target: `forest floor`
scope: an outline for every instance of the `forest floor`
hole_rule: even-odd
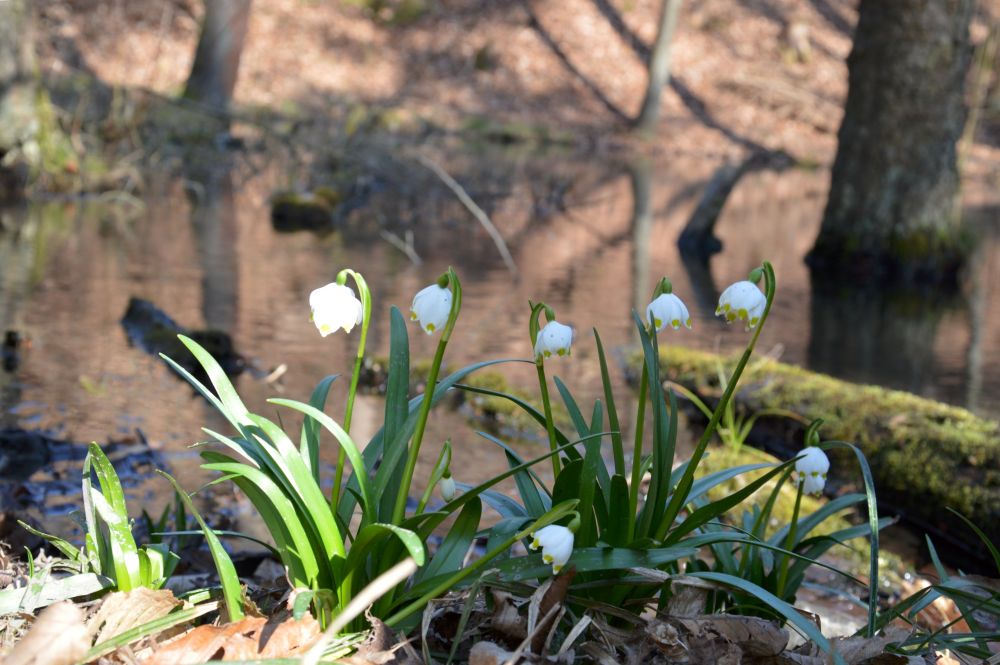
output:
[[[423,123],[454,131],[501,126],[516,133],[555,129],[587,149],[640,149],[691,163],[698,170],[760,151],[784,151],[801,165],[831,165],[847,87],[847,60],[857,5],[850,0],[708,0],[684,5],[674,41],[670,89],[663,94],[663,117],[655,136],[638,139],[627,131],[643,99],[649,48],[654,38],[660,0],[565,0],[557,3],[526,0],[357,0],[338,2],[267,0],[254,3],[235,93],[236,105],[243,110],[266,109],[300,120],[320,118],[347,126],[360,110],[391,114],[394,124]],[[90,0],[74,3],[40,0],[41,23],[39,33],[43,72],[53,77],[94,76],[106,85],[173,95],[181,91],[193,58],[202,3],[191,0]],[[1000,89],[995,72],[985,78],[983,112],[964,164],[966,205],[994,204],[1000,166]],[[1000,18],[1000,0],[978,2],[972,42],[981,43]]]

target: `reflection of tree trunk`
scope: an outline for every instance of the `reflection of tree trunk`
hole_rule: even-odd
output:
[[[202,311],[206,327],[231,333],[236,324],[238,297],[238,281],[236,251],[237,229],[235,211],[232,172],[223,167],[199,174],[196,181],[200,187],[192,197],[191,222],[195,232],[198,252],[202,271]]]
[[[184,96],[222,112],[228,108],[235,87],[241,55],[248,27],[251,0],[205,0],[205,15],[194,61]]]
[[[644,131],[653,131],[660,117],[661,97],[662,90],[669,78],[671,58],[671,44],[678,21],[678,16],[682,0],[663,0],[657,35],[650,55],[648,83],[641,111],[635,122],[637,129]]]
[[[649,300],[651,289],[649,284],[650,258],[649,240],[653,218],[650,198],[652,170],[649,160],[642,158],[637,158],[627,163],[633,198],[633,209],[631,222],[633,257],[633,300],[635,309],[642,315]]]
[[[810,261],[816,269],[856,273],[860,278],[885,277],[904,281],[914,278],[938,282],[953,282],[963,256],[956,206],[959,190],[955,143],[965,126],[964,83],[971,51],[969,29],[974,0],[861,0],[853,50],[848,60],[849,87],[826,211]]]
[[[854,289],[842,286],[831,286],[813,279],[811,313],[811,335],[808,352],[810,368],[847,380],[884,385],[919,394],[923,393],[932,376],[934,361],[933,350],[939,323],[946,308],[946,296],[922,292],[894,292],[882,289]]]

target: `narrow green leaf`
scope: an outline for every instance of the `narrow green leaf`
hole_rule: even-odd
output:
[[[623,476],[626,472],[624,453],[621,431],[606,358],[601,338],[596,328],[592,328],[596,343],[601,372],[605,403],[607,407],[609,425],[612,441],[615,473]]]
[[[318,484],[320,480],[319,473],[319,461],[320,433],[319,424],[313,417],[306,417],[303,422],[300,437],[300,454],[310,470]],[[329,375],[320,381],[315,388],[310,398],[309,404],[314,408],[322,412],[325,407],[330,388],[339,375]]]
[[[431,560],[414,576],[414,582],[418,583],[423,579],[456,571],[461,567],[464,558],[469,549],[476,534],[482,513],[482,503],[478,499],[466,504],[460,513]]]
[[[229,621],[234,622],[244,619],[241,584],[231,559],[212,529],[207,525],[194,505],[190,497],[171,475],[161,470],[156,471],[170,482],[184,503],[186,509],[195,519],[201,527],[222,585],[223,595]]]

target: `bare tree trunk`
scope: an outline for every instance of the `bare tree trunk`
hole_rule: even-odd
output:
[[[206,9],[195,57],[184,95],[188,98],[220,111],[225,111],[230,104],[237,79],[239,65],[248,26],[252,0],[205,0]]]
[[[661,93],[669,78],[671,58],[671,44],[678,21],[678,16],[682,0],[663,0],[657,35],[651,53],[649,65],[649,76],[644,100],[640,113],[635,122],[636,129],[645,132],[654,130],[660,117]]]
[[[35,117],[35,84],[33,72],[34,64],[32,21],[28,0],[7,0],[0,3],[0,160],[11,150],[20,148],[33,139],[37,131],[37,121]],[[27,175],[27,167],[22,159],[0,166],[0,202],[20,197]]]
[[[832,176],[831,189],[820,233],[808,261],[818,271],[854,272],[861,279],[916,280],[940,283],[953,283],[966,255],[958,218],[959,178],[956,163],[956,144],[965,122],[964,82],[971,53],[969,27],[974,0],[861,0],[853,50],[848,60],[849,90]]]

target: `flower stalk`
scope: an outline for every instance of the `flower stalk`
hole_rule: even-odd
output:
[[[359,293],[362,307],[361,333],[352,373],[346,404],[343,428],[346,433],[350,433],[353,411],[361,369],[363,364],[367,335],[370,323],[372,306],[370,290],[362,275],[349,268],[340,271],[336,278],[336,283],[343,286],[348,276],[352,278]],[[331,498],[331,505],[336,506],[340,496],[346,459],[346,453],[342,446],[339,452]]]
[[[409,448],[402,478],[402,485],[397,495],[392,515],[392,523],[397,525],[401,524],[405,515],[405,508],[430,410],[438,377],[446,348],[461,309],[462,291],[460,282],[453,268],[449,268],[437,281],[436,287],[450,290],[451,299],[449,312],[428,374],[427,381],[411,444]],[[418,301],[415,297],[411,318],[419,319],[422,327],[430,334],[437,327],[429,328],[421,316],[422,312],[418,312]],[[425,288],[418,296],[426,292]]]
[[[555,430],[550,399],[544,365],[546,354],[539,352],[539,336],[541,332],[539,321],[540,316],[544,311],[547,321],[551,323],[555,321],[555,314],[551,307],[543,303],[529,303],[531,307],[531,314],[529,318],[529,334],[535,358],[536,370],[538,378],[550,449],[554,453],[558,446]],[[561,466],[558,454],[553,454],[551,460],[554,477],[558,477]]]

